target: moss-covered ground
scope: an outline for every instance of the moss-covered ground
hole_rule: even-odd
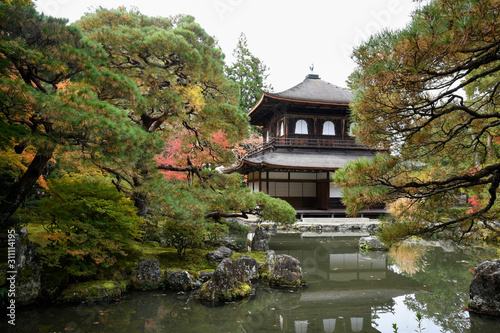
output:
[[[185,255],[181,257],[177,254],[177,250],[173,247],[166,247],[158,246],[157,243],[148,243],[137,241],[128,241],[125,251],[128,255],[120,259],[116,265],[116,269],[109,271],[118,272],[132,271],[136,266],[139,258],[158,258],[162,270],[171,270],[175,271],[182,270],[188,271],[191,275],[195,276],[201,271],[212,271],[216,269],[217,265],[207,260],[207,253],[216,249],[216,247],[208,248],[187,249]],[[42,225],[34,224],[29,224],[27,227],[30,240],[42,246],[46,246],[49,242],[43,236],[46,232]],[[235,260],[244,255],[247,255],[253,258],[258,262],[265,262],[266,258],[266,253],[257,251],[255,252],[233,253],[232,259]],[[122,276],[105,276],[101,278],[120,280]]]

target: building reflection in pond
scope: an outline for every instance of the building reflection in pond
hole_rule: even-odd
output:
[[[336,319],[323,319],[323,324],[324,332],[327,333],[333,333],[335,330]]]
[[[394,305],[394,297],[415,293],[423,289],[422,285],[413,280],[397,274],[388,268],[387,252],[359,252],[358,239],[351,237],[317,237],[317,242],[306,241],[299,235],[283,235],[272,236],[270,246],[279,254],[288,254],[296,258],[302,263],[304,278],[308,282],[308,287],[302,290],[294,307],[281,312],[280,319],[280,325],[282,331],[309,332],[320,332],[331,333],[336,331],[349,332],[381,332],[375,328],[375,308],[391,309]],[[326,308],[330,314],[322,318],[318,317],[318,313],[325,313]]]
[[[363,318],[361,317],[354,317],[352,318],[351,319],[351,328],[353,332],[361,332],[361,331],[363,328]]]
[[[308,322],[307,320],[303,321],[297,320],[295,322],[295,332],[298,333],[306,333],[307,331]]]

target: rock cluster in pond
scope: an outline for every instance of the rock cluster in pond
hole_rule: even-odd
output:
[[[245,255],[233,261],[229,258],[224,259],[219,265],[208,282],[204,283],[199,293],[199,299],[215,302],[228,302],[249,296],[252,291],[252,286],[251,281],[256,280],[262,277],[269,282],[269,286],[281,288],[299,287],[305,284],[303,280],[302,269],[299,261],[291,256],[284,254],[277,255],[271,250],[266,253],[266,263],[259,265],[255,259]]]
[[[211,279],[208,282],[204,283],[200,291],[199,296],[201,299],[213,302],[225,302],[243,298],[251,294],[252,290],[250,280],[244,270],[236,263],[229,258],[227,258],[222,261],[214,272]]]
[[[258,226],[255,230],[252,240],[251,246],[251,250],[254,251],[264,251],[264,252],[269,250],[269,246],[268,235],[263,226]]]
[[[475,270],[475,274],[470,286],[470,298],[468,307],[470,311],[478,313],[500,316],[500,259],[495,259],[497,260],[486,261],[478,265]]]
[[[207,258],[210,262],[215,263],[220,263],[223,259],[232,257],[233,252],[232,250],[224,246],[220,246],[217,250],[210,252],[207,254]]]
[[[159,288],[163,282],[163,278],[158,259],[156,258],[140,258],[138,263],[138,267],[132,279],[132,283],[134,288],[144,290],[151,290]]]
[[[36,244],[29,241],[26,228],[22,228],[16,232],[16,258],[18,277],[16,288],[18,305],[30,304],[40,301],[82,302],[96,300],[110,300],[118,298],[131,287],[140,290],[169,289],[175,291],[187,291],[201,288],[199,293],[200,299],[222,302],[231,301],[249,296],[252,292],[252,282],[263,281],[274,287],[289,287],[302,285],[302,270],[298,260],[287,255],[277,255],[272,251],[267,251],[267,261],[259,263],[252,257],[244,255],[234,261],[231,258],[233,251],[225,246],[220,247],[206,256],[213,262],[220,262],[215,272],[200,272],[195,279],[186,271],[167,271],[163,274],[158,258],[139,258],[136,269],[130,275],[120,276],[121,280],[108,280],[92,281],[68,285],[69,276],[66,270],[47,267],[42,267]],[[268,248],[268,238],[264,228],[260,227],[256,232],[257,237],[253,240],[257,247]],[[6,276],[0,276],[1,280],[6,283]]]

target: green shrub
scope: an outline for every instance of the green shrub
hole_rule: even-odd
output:
[[[200,246],[204,238],[203,227],[202,223],[198,222],[192,222],[174,219],[167,219],[163,224],[163,232],[168,244],[176,248],[178,255],[181,256],[185,255],[187,248],[191,248],[195,247]]]
[[[126,256],[123,247],[127,241],[140,236],[139,228],[142,221],[136,214],[136,210],[133,203],[102,177],[88,176],[76,174],[72,174],[61,178],[49,181],[49,196],[43,199],[40,208],[40,215],[38,215],[48,232],[44,237],[48,239],[49,244],[40,250],[45,262],[49,266],[65,267],[72,276],[95,276],[98,272],[113,266],[117,261],[117,257]]]
[[[228,225],[219,223],[217,222],[213,222],[215,223],[207,223],[205,226],[205,241],[206,241],[211,245],[215,244],[216,242],[221,240],[223,235],[229,231],[229,229]]]

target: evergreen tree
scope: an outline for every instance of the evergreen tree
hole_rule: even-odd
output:
[[[364,160],[352,163],[336,173],[335,180],[344,187],[344,200],[352,213],[356,213],[361,207],[375,203],[388,203],[394,219],[393,227],[385,234],[390,238],[454,228],[458,228],[460,234],[476,230],[478,219],[497,232],[495,224],[488,221],[496,221],[500,212],[497,196],[500,183],[500,122],[498,86],[500,55],[500,3],[492,0],[433,0],[414,12],[410,26],[400,31],[386,31],[372,37],[353,52],[357,67],[350,77],[350,87],[355,95],[352,105],[352,113],[358,140],[368,146],[388,150],[370,161]]]
[[[141,216],[159,220],[166,218],[192,223],[198,223],[208,218],[215,219],[232,216],[246,216],[246,212],[255,211],[256,199],[262,203],[261,207],[277,207],[272,205],[266,205],[263,199],[249,192],[239,175],[227,175],[219,173],[218,168],[231,165],[236,161],[231,147],[246,137],[248,130],[248,116],[238,107],[237,88],[224,74],[224,56],[213,37],[209,36],[190,16],[175,16],[170,18],[148,17],[136,11],[119,8],[114,10],[101,9],[85,16],[77,23],[89,38],[99,43],[106,50],[107,58],[106,68],[112,69],[117,75],[126,76],[140,92],[140,99],[129,100],[120,95],[116,95],[111,87],[106,91],[107,101],[123,108],[140,131],[154,134],[162,143],[163,152],[154,151],[156,158],[151,158],[151,149],[138,149],[136,162],[127,164],[110,161],[98,165],[117,177],[116,185],[133,199]],[[294,210],[283,201],[282,208],[284,219],[276,222],[288,222],[294,219]],[[160,181],[158,169],[164,173],[168,181]],[[266,200],[274,200],[266,196]]]
[[[14,226],[14,221],[10,218],[28,195],[59,147],[75,147],[93,154],[99,154],[100,149],[138,140],[137,134],[132,132],[132,127],[123,121],[127,115],[119,109],[98,98],[102,91],[99,83],[113,84],[115,78],[108,72],[97,70],[95,65],[102,61],[104,55],[99,45],[86,40],[78,29],[67,25],[67,20],[53,18],[38,14],[33,8],[0,3],[0,88],[0,153],[2,157],[9,156],[9,169],[23,162],[26,166],[22,172],[9,182],[7,192],[0,205],[0,230]],[[27,151],[32,158],[16,162],[16,155],[20,157]],[[134,94],[128,89],[126,94]]]
[[[100,9],[85,16],[75,25],[67,25],[67,21],[39,15],[33,8],[18,7],[1,3],[0,8],[0,88],[0,145],[2,176],[7,176],[9,188],[0,206],[1,229],[15,226],[12,215],[26,198],[50,162],[60,163],[70,155],[79,164],[89,161],[105,173],[114,176],[114,186],[134,201],[139,216],[155,221],[168,218],[190,223],[237,215],[244,215],[259,206],[264,209],[261,214],[283,218],[275,222],[293,221],[295,211],[288,205],[266,196],[254,194],[245,188],[240,175],[226,175],[219,172],[218,167],[231,165],[236,160],[231,148],[247,135],[249,118],[238,106],[236,85],[224,74],[223,54],[213,39],[190,16],[177,16],[170,18],[153,18],[122,8],[111,10]],[[187,174],[187,177],[166,178],[158,171]],[[281,208],[281,214],[272,211]]]
[[[234,63],[226,69],[228,77],[233,80],[238,84],[240,93],[240,107],[247,111],[250,111],[260,99],[263,91],[271,91],[273,90],[272,86],[266,83],[268,68],[262,61],[251,53],[248,48],[246,37],[242,32],[239,37],[237,45],[233,52],[233,55],[236,59]]]

